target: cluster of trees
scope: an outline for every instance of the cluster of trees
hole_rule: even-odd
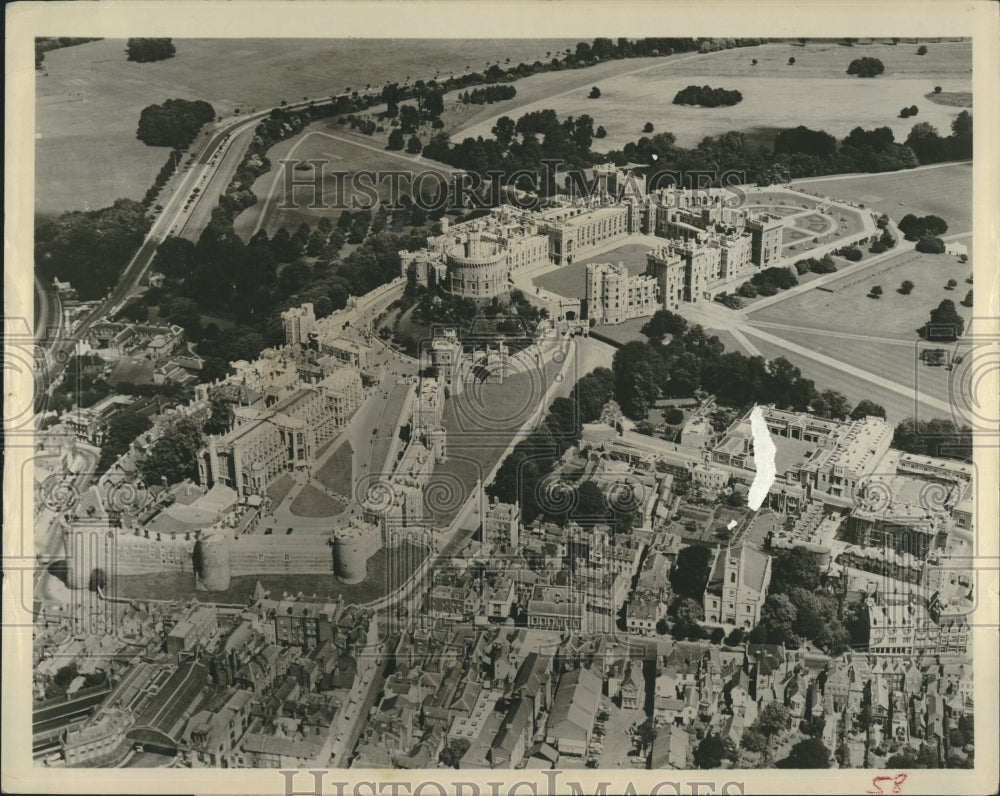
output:
[[[906,214],[897,225],[908,241],[915,241],[927,237],[944,235],[948,229],[948,223],[943,219],[934,215],[919,217],[913,214]]]
[[[971,112],[963,109],[951,123],[951,136],[942,137],[934,126],[926,122],[917,123],[911,130],[904,144],[913,151],[921,164],[926,164],[959,159],[968,159],[972,157],[973,141],[973,124]]]
[[[76,679],[82,675],[76,662],[70,662],[57,670],[46,687],[45,692],[46,699],[52,699],[65,696],[69,687]],[[108,679],[106,674],[102,669],[83,676],[85,680],[80,688],[88,688],[102,684]]]
[[[944,418],[935,418],[928,420],[920,420],[908,417],[896,426],[891,447],[910,453],[935,457],[953,458],[971,461],[972,455],[972,429],[967,426],[957,426],[952,420]]]
[[[742,95],[740,91],[720,88],[713,88],[707,85],[703,86],[690,85],[677,92],[673,100],[673,104],[709,107],[732,106],[742,101]]]
[[[527,523],[544,514],[540,501],[542,489],[539,484],[552,470],[559,457],[579,441],[582,425],[598,419],[604,406],[612,399],[614,392],[614,376],[607,368],[597,368],[579,380],[569,397],[556,397],[543,421],[531,435],[517,444],[501,465],[493,482],[487,489],[489,495],[505,502],[520,501],[523,522]],[[588,504],[585,509],[589,511],[601,511],[600,507]],[[620,519],[623,525],[630,521],[623,514]],[[577,511],[575,516],[583,516]]]
[[[194,141],[203,125],[215,119],[215,110],[209,103],[199,100],[169,99],[160,105],[150,105],[143,109],[140,115],[136,138],[151,146],[168,146],[178,149],[186,148]]]
[[[941,238],[935,237],[921,237],[917,242],[915,248],[918,252],[930,254],[941,254],[945,253],[946,249],[945,243]]]
[[[377,123],[371,119],[364,119],[353,116],[349,116],[338,119],[338,124],[348,124],[352,130],[356,130],[364,135],[372,136],[381,129]]]
[[[863,253],[857,245],[853,244],[841,247],[834,251],[833,254],[844,258],[849,261],[856,262],[861,260],[863,256]]]
[[[799,369],[783,357],[768,361],[761,357],[752,357],[739,352],[727,352],[718,337],[708,335],[700,324],[689,328],[683,318],[664,309],[656,313],[647,325],[650,331],[659,333],[671,328],[672,339],[665,344],[661,337],[651,337],[647,342],[631,341],[617,350],[612,363],[616,398],[626,416],[636,421],[645,419],[649,408],[660,395],[671,397],[692,397],[698,389],[714,394],[720,404],[743,412],[755,403],[774,403],[777,407],[803,411],[810,409],[820,417],[844,419],[852,411],[846,397],[833,390],[818,391],[811,380],[803,378]]]
[[[883,74],[884,70],[884,65],[878,58],[868,57],[864,57],[852,60],[847,70],[848,74],[860,77],[871,78]]]
[[[737,289],[737,294],[746,298],[753,298],[757,296],[772,296],[783,290],[790,288],[798,284],[797,278],[788,268],[775,266],[767,268],[753,275],[750,280],[740,285]]]
[[[401,129],[397,128],[389,134],[387,149],[392,150],[403,150],[405,145],[406,151],[412,154],[419,154],[423,147],[419,138],[413,134],[407,141],[405,135]]]
[[[428,157],[455,167],[485,175],[487,171],[503,171],[509,174],[522,169],[533,173],[539,169],[543,159],[557,159],[568,167],[586,168],[603,159],[590,151],[595,132],[593,118],[586,114],[560,121],[554,110],[547,109],[525,113],[515,121],[506,115],[498,119],[492,131],[495,138],[488,139],[468,137],[452,148],[447,134],[439,133],[425,147],[424,154]]]
[[[116,282],[122,271],[143,241],[150,225],[142,203],[120,198],[112,206],[92,211],[71,211],[38,225],[35,232],[34,261],[39,272],[49,281],[54,277],[71,282],[81,300],[93,300],[103,297]]]
[[[154,445],[148,456],[140,463],[140,471],[146,483],[152,485],[177,483],[187,478],[197,478],[197,453],[204,443],[204,431],[192,418],[182,418],[168,427]]]
[[[800,275],[810,272],[820,274],[826,274],[836,272],[837,268],[831,256],[828,254],[820,258],[807,258],[796,261],[795,266],[797,273]]]
[[[92,41],[97,41],[101,39],[97,38],[60,37],[36,37],[35,42],[35,68],[39,69],[43,66],[45,53],[54,50],[74,46]]]
[[[896,245],[896,240],[888,229],[887,222],[883,225],[880,218],[880,227],[882,230],[881,234],[876,238],[874,236],[869,248],[869,252],[876,254],[882,253],[892,248]]]
[[[171,38],[130,38],[127,43],[126,50],[128,56],[127,60],[144,63],[163,60],[174,57],[176,50]]]
[[[765,602],[761,610],[761,622],[751,631],[750,640],[755,643],[783,643],[790,647],[796,647],[804,640],[809,640],[832,655],[837,656],[851,647],[852,642],[857,643],[848,628],[840,618],[838,596],[822,589],[822,573],[815,555],[801,547],[780,552],[772,558],[772,577]]]
[[[914,116],[918,114],[918,107],[915,105],[910,105],[912,106],[902,108],[899,113],[899,118],[908,118]]]
[[[512,85],[492,85],[467,91],[459,94],[458,99],[464,104],[492,104],[496,102],[511,99],[516,96],[516,88]]]

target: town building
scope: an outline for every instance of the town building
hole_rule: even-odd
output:
[[[726,625],[749,629],[754,627],[760,622],[760,612],[765,599],[771,575],[771,557],[745,541],[736,547],[716,548],[704,597],[704,611],[707,624]]]

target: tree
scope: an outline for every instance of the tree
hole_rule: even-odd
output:
[[[961,336],[964,332],[965,320],[956,310],[954,302],[949,299],[945,299],[931,312],[928,330],[928,337],[932,336],[936,339],[953,339]]]
[[[899,288],[898,292],[903,295],[909,295],[912,291],[914,287],[914,283],[909,280],[904,280]]]
[[[855,75],[859,77],[872,78],[881,74],[884,72],[884,65],[879,59],[870,57],[862,57],[851,62],[847,70],[848,74]]]
[[[404,143],[405,137],[403,131],[399,128],[394,128],[390,133],[388,140],[388,144],[387,149],[392,150],[402,150],[404,147]]]
[[[869,292],[869,296],[877,299],[881,297],[883,293],[883,288],[880,286],[873,286]]]
[[[881,406],[868,399],[863,399],[855,407],[850,416],[851,420],[856,420],[863,419],[868,416],[874,416],[886,419],[886,410]]]
[[[128,56],[127,60],[142,63],[162,60],[174,57],[176,50],[170,38],[130,38],[127,43],[126,50]]]
[[[411,137],[407,143],[406,151],[411,154],[420,154],[423,148],[419,138],[415,135]]]
[[[446,767],[458,768],[461,759],[468,750],[471,744],[468,740],[460,738],[456,738],[450,740],[441,752],[440,756],[440,760]]]
[[[604,139],[607,135],[607,130],[602,126],[598,126],[595,132],[594,137],[600,139]]]
[[[646,122],[643,128],[643,132],[648,133],[652,133],[654,130],[654,125],[650,122]]]
[[[769,739],[788,729],[791,720],[788,708],[778,702],[768,702],[759,713],[754,725],[761,733]]]
[[[787,63],[789,65],[793,65],[797,62],[796,61],[795,57],[789,57]]]
[[[934,92],[935,94],[939,94],[943,91],[941,86],[935,86],[934,88]]]
[[[681,550],[677,557],[676,563],[670,574],[672,588],[675,594],[684,597],[689,597],[696,601],[700,600],[704,592],[708,577],[708,568],[713,552],[707,547],[699,545],[692,545]]]
[[[191,418],[182,418],[166,429],[162,436],[154,445],[148,457],[143,461],[141,468],[143,477],[148,484],[160,484],[164,478],[168,484],[177,483],[187,478],[197,477],[197,452],[202,447],[204,440],[201,428]]]
[[[649,408],[656,399],[665,375],[664,363],[658,352],[647,343],[632,341],[621,347],[614,355],[612,365],[615,382],[615,395],[625,415],[631,419],[638,420],[645,418]]]
[[[768,594],[761,609],[761,624],[766,628],[769,639],[787,638],[791,636],[792,626],[798,616],[796,608],[785,594]]]
[[[588,98],[595,99],[600,98],[601,94],[600,89],[596,86],[594,86],[589,93]]]
[[[928,51],[927,47],[924,45],[920,45],[915,53],[920,56],[926,55]]]
[[[684,416],[683,411],[673,406],[664,413],[664,418],[665,422],[671,425],[678,425],[684,421]]]
[[[89,578],[88,587],[90,592],[106,591],[108,580],[106,572],[100,568],[96,568],[92,570]]]
[[[973,290],[970,289],[965,297],[961,303],[964,306],[971,308],[973,305]]]
[[[721,627],[715,627],[711,632],[709,636],[711,643],[718,645],[722,643],[726,635],[725,630]]]
[[[221,434],[227,432],[232,426],[234,418],[234,410],[233,403],[228,400],[225,396],[218,394],[212,396],[210,400],[211,408],[211,413],[209,418],[205,423],[204,428],[205,434]]]
[[[954,279],[949,279],[946,284],[945,289],[949,290],[953,290],[957,285],[957,281]]]
[[[792,748],[788,757],[776,763],[778,768],[806,769],[821,768],[829,768],[831,763],[829,751],[821,738],[812,737],[796,743]]]
[[[742,628],[734,628],[725,639],[725,644],[728,646],[738,646],[742,644],[746,637],[746,631]]]
[[[760,754],[766,753],[769,745],[768,738],[758,729],[753,726],[749,726],[744,730],[740,744],[746,750]]]
[[[700,769],[711,769],[720,767],[724,759],[736,760],[736,751],[731,741],[725,740],[713,733],[709,733],[694,750],[694,763]]]
[[[661,635],[666,635],[669,629],[667,623],[665,619],[661,617],[657,622],[655,627],[657,634]]]
[[[648,718],[636,727],[635,738],[638,743],[641,750],[648,749],[653,743],[657,735],[657,728],[655,727],[651,718]]]
[[[920,238],[915,247],[918,252],[932,254],[941,254],[945,253],[946,249],[945,243],[941,238],[928,236]]]

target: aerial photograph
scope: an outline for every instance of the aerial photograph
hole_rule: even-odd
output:
[[[29,549],[31,748],[35,769],[278,769],[306,788],[310,769],[410,769],[431,780],[477,770],[612,772],[769,769],[861,769],[859,792],[897,793],[914,770],[976,768],[974,660],[977,537],[973,431],[986,409],[963,399],[973,383],[973,39],[942,38],[35,38],[33,166],[35,392]]]

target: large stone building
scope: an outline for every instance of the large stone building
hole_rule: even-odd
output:
[[[771,557],[748,543],[744,543],[734,548],[716,549],[704,597],[704,612],[707,623],[749,629],[756,626],[760,620],[760,612],[765,600],[771,576]]]
[[[427,285],[435,281],[452,294],[484,301],[502,295],[510,291],[510,275],[516,270],[533,267],[548,262],[548,238],[541,233],[533,215],[502,207],[494,210],[487,216],[450,227],[446,218],[442,220],[442,234],[428,238],[427,247],[416,252],[400,251],[401,274],[405,279],[412,273],[418,284]]]
[[[618,264],[604,263],[587,263],[586,305],[587,317],[599,324],[619,324],[629,319],[652,315],[658,307],[658,286],[655,278],[648,275],[630,276],[623,263]]]
[[[240,494],[263,494],[267,486],[277,475],[297,468],[310,466],[319,448],[345,425],[362,401],[361,375],[354,369],[344,368],[336,370],[316,384],[301,387],[262,410],[250,408],[246,411],[237,410],[235,427],[226,434],[209,436],[206,447],[198,454],[199,480],[202,484],[221,483],[234,489]]]

